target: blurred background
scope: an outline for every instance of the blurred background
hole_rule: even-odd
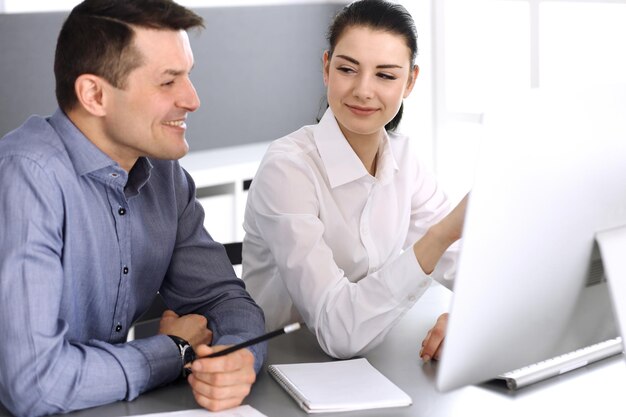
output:
[[[415,90],[405,103],[405,114],[401,130],[411,135],[417,144],[418,157],[434,171],[453,200],[459,200],[471,187],[476,152],[480,143],[485,112],[521,92],[533,88],[571,88],[625,82],[626,0],[411,0],[401,2],[413,15],[417,24],[420,74]],[[207,62],[202,70],[196,68],[192,77],[204,104],[191,121],[209,120],[209,126],[188,134],[192,152],[241,144],[271,141],[304,125],[313,123],[323,107],[324,90],[321,75],[321,55],[325,47],[324,35],[331,17],[346,1],[180,0],[181,4],[200,10],[207,19],[207,28],[200,38],[190,36],[197,62]],[[0,77],[0,136],[17,126],[28,116],[24,112],[48,114],[54,110],[51,57],[62,18],[79,1],[63,0],[0,0]],[[53,35],[37,36],[42,26],[18,20],[42,14],[54,16],[51,28]],[[222,114],[224,107],[241,109],[237,123]],[[29,55],[23,45],[44,44],[43,52]],[[49,76],[35,75],[27,81],[25,67],[37,68]],[[7,58],[18,52],[29,57],[26,64]],[[23,105],[18,103],[22,97],[29,98]],[[249,110],[244,106],[257,101]]]

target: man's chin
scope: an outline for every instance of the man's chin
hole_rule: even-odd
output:
[[[177,160],[185,156],[189,152],[189,148],[190,147],[187,146],[176,149],[163,150],[162,152],[154,153],[148,156],[155,159],[164,160]]]
[[[176,146],[166,150],[168,155],[165,159],[173,160],[177,160],[185,156],[189,151],[189,145],[184,137],[181,142],[176,144]]]

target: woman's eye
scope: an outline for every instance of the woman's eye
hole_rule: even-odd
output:
[[[338,67],[337,69],[342,72],[347,73],[352,73],[356,72],[351,68],[347,67]]]
[[[393,75],[384,73],[379,73],[378,76],[383,79],[388,80],[394,80],[398,78]]]

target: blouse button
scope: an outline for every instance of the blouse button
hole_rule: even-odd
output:
[[[122,216],[126,214],[126,209],[122,208],[119,208],[118,212],[120,216],[121,215]]]
[[[119,323],[118,323],[115,329],[116,332],[120,332],[122,329],[122,325]]]

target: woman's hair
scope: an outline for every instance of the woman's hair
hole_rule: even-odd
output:
[[[395,34],[403,37],[410,52],[410,64],[412,68],[418,52],[417,41],[417,34],[414,21],[411,15],[402,5],[383,0],[358,0],[344,7],[335,17],[331,24],[327,33],[327,39],[329,43],[329,60],[333,54],[338,41],[346,30],[352,27],[363,27]],[[387,131],[394,131],[401,121],[403,110],[402,104],[397,114],[385,127]]]
[[[133,45],[134,31],[133,26],[156,29],[185,30],[196,27],[203,27],[203,19],[194,12],[177,4],[171,0],[85,0],[73,9],[64,23],[57,41],[54,68],[56,83],[56,95],[59,106],[65,111],[71,110],[77,103],[74,85],[80,74],[93,74],[102,77],[115,87],[124,88],[126,80],[130,72],[142,64],[144,57]]]

